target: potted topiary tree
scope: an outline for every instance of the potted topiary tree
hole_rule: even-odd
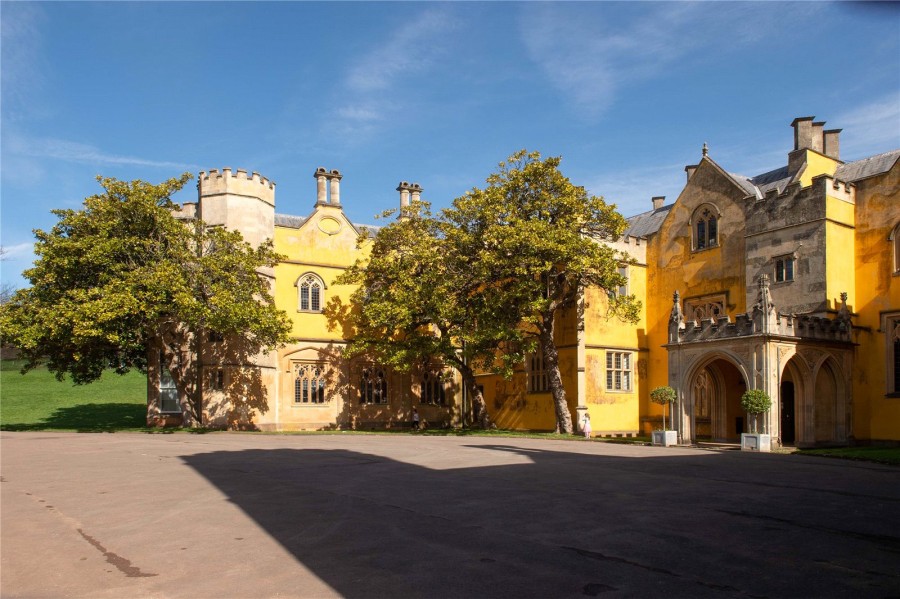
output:
[[[663,405],[663,430],[652,431],[652,445],[668,446],[677,444],[677,430],[668,430],[666,420],[666,414],[667,406],[676,402],[677,396],[676,390],[669,386],[664,386],[653,389],[650,393],[650,398],[652,402]]]
[[[742,394],[741,401],[741,405],[750,418],[751,429],[751,433],[742,433],[741,438],[741,449],[751,451],[771,451],[771,436],[767,432],[763,433],[757,431],[758,428],[757,423],[759,415],[766,413],[771,407],[772,401],[769,395],[761,389],[749,389]]]

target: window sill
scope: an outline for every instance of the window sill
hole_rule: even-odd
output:
[[[900,391],[896,392],[893,392],[885,394],[886,399],[887,398],[900,398]]]
[[[702,248],[692,248],[691,252],[692,254],[696,253],[700,253],[712,250],[718,249],[722,246],[716,245],[711,246]]]
[[[310,403],[305,404],[303,403],[294,403],[290,406],[293,408],[316,408],[327,407],[331,405],[331,402],[325,402],[323,403],[316,403],[318,404]]]
[[[606,389],[606,393],[623,394],[634,394],[634,390],[624,390]]]

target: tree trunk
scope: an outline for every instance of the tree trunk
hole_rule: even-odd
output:
[[[539,335],[544,365],[553,399],[556,417],[556,433],[572,434],[573,430],[572,419],[567,402],[566,393],[559,368],[558,351],[555,344],[554,335],[554,317],[552,312],[549,316],[544,315]]]
[[[496,428],[492,422],[485,403],[481,390],[480,390],[472,370],[468,365],[460,362],[458,367],[463,379],[463,384],[468,391],[472,399],[472,404],[473,414],[476,425],[485,430]]]
[[[175,325],[175,330],[170,330],[161,335],[161,341],[160,346],[162,350],[161,367],[167,368],[176,386],[182,410],[182,426],[187,427],[203,427],[202,413],[201,388],[199,378],[199,361],[195,346],[194,336],[181,325]]]

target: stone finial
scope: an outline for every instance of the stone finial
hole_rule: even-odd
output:
[[[838,312],[838,320],[848,322],[850,321],[850,312],[847,305],[848,293],[846,292],[841,292],[840,295],[841,302],[841,306]]]
[[[708,156],[708,150],[709,152],[708,146],[706,142],[704,142],[702,149],[702,156],[704,157]]]
[[[669,343],[679,343],[681,340],[681,336],[684,331],[685,325],[680,303],[680,296],[678,291],[676,290],[673,295],[673,302],[668,329]]]
[[[683,323],[683,319],[684,320],[680,302],[680,296],[679,291],[676,290],[673,295],[673,306],[671,311],[670,320],[679,324]]]

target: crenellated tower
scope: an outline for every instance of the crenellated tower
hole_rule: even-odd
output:
[[[229,166],[221,170],[213,169],[208,172],[200,171],[198,179],[198,194],[197,215],[210,226],[223,226],[230,230],[240,231],[248,242],[255,247],[274,236],[275,194],[275,183],[262,176],[257,172],[250,174],[241,168],[233,172]]]

